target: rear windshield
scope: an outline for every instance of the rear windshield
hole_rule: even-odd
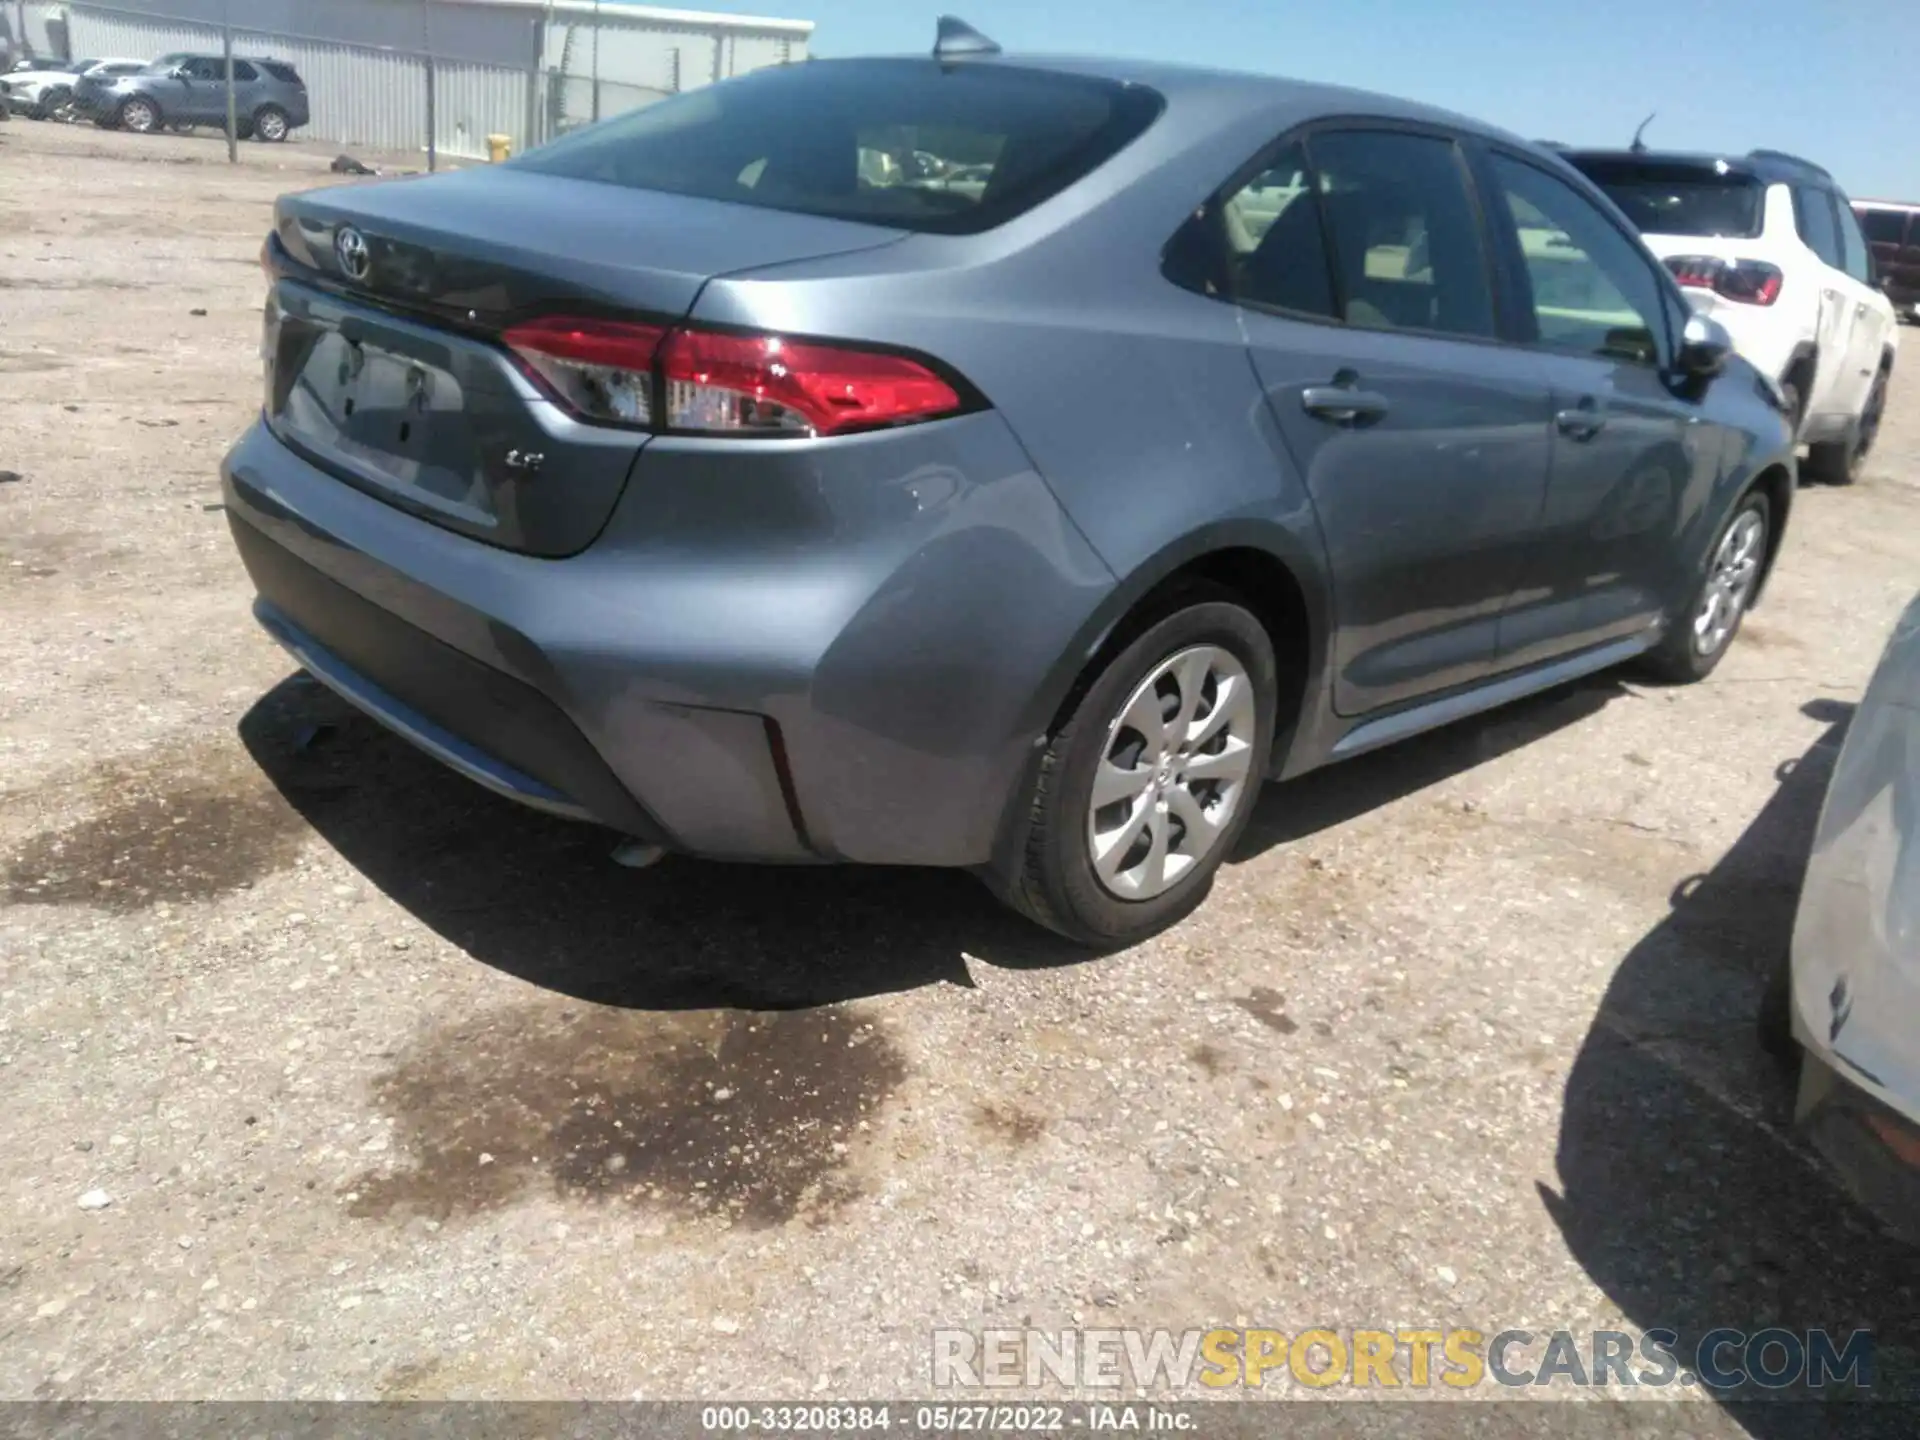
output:
[[[1601,187],[1641,232],[1650,234],[1752,238],[1762,233],[1764,186],[1752,176],[1718,173],[1711,166],[1652,162],[1583,160],[1576,155],[1567,157]]]
[[[775,67],[688,93],[569,135],[511,162],[542,173],[920,231],[973,234],[1021,214],[1086,175],[1139,135],[1159,113],[1162,100],[1151,90],[1097,79],[994,65],[941,66],[932,60],[846,60]]]

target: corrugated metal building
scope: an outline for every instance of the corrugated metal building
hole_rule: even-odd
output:
[[[295,64],[308,85],[313,120],[297,137],[366,148],[405,151],[426,149],[430,93],[435,148],[443,155],[483,158],[488,134],[507,134],[517,151],[577,125],[753,69],[805,59],[813,24],[807,21],[725,15],[592,0],[278,0],[66,0],[0,0],[0,37],[29,53],[147,58],[178,49],[220,54],[223,24],[231,23],[235,55],[276,57]]]

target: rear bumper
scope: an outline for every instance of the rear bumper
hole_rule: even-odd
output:
[[[715,442],[651,441],[601,538],[571,559],[545,559],[498,549],[401,511],[313,466],[256,424],[221,467],[231,526],[269,632],[320,680],[418,746],[487,787],[543,809],[591,819],[678,851],[725,859],[975,865],[987,863],[1076,639],[1113,584],[996,416],[982,413],[903,432],[769,447],[744,465]]]
[[[1920,1125],[1885,1104],[1825,1062],[1818,1054],[1809,1050],[1803,1058],[1798,1109],[1799,1123],[1857,1200],[1906,1243],[1920,1245]]]

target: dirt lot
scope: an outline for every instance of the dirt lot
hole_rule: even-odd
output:
[[[229,169],[219,144],[13,123],[0,130],[0,469],[0,652],[0,1097],[8,1111],[0,1220],[0,1394],[9,1397],[925,1396],[933,1326],[1652,1327],[1871,1326],[1886,1378],[1911,1361],[1920,1324],[1920,1263],[1878,1236],[1785,1130],[1788,1098],[1750,1039],[1762,970],[1786,940],[1795,883],[1839,729],[1920,569],[1920,361],[1902,368],[1874,473],[1852,490],[1803,489],[1772,595],[1714,681],[1682,693],[1604,678],[1265,794],[1248,843],[1197,919],[1130,953],[1083,962],[1004,914],[967,878],[938,874],[611,866],[603,837],[497,803],[304,685],[254,627],[216,493],[215,462],[257,403],[258,244],[276,192],[325,180],[325,156],[254,145]],[[1701,1407],[1694,1433],[1736,1429],[1728,1413]]]

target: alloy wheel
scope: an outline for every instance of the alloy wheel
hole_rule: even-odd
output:
[[[1203,645],[1183,650],[1159,663],[1135,689],[1109,728],[1093,785],[1086,832],[1093,872],[1104,890],[1125,900],[1147,900],[1166,892],[1213,851],[1243,799],[1254,767],[1258,715],[1252,681],[1240,659],[1221,646]]]
[[[269,109],[262,112],[256,120],[255,130],[260,139],[269,142],[283,141],[287,133],[287,118],[276,110]]]
[[[156,112],[148,102],[136,99],[126,102],[121,113],[121,121],[124,128],[139,133],[146,133],[154,128],[157,118]]]
[[[1714,558],[1706,587],[1693,621],[1695,652],[1703,656],[1715,654],[1726,644],[1753,593],[1765,547],[1766,522],[1759,510],[1747,509],[1737,517],[1724,536]]]

